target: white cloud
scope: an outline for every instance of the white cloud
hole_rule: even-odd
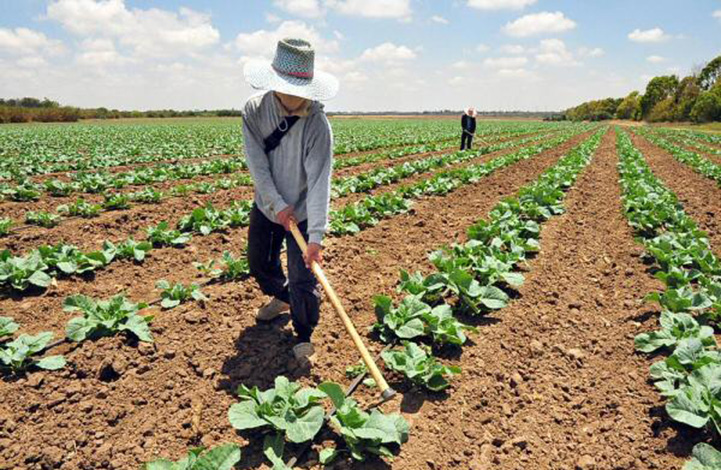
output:
[[[344,15],[371,18],[386,18],[409,19],[412,15],[410,0],[325,0],[327,6],[339,13]]]
[[[105,38],[100,38],[94,39],[90,38],[83,41],[80,46],[80,50],[76,57],[76,62],[80,65],[82,65],[97,69],[100,69],[106,66],[119,66],[134,61],[126,57],[121,56],[117,50],[115,44],[111,39]]]
[[[116,37],[123,45],[131,47],[137,55],[153,57],[173,56],[197,52],[217,43],[220,37],[219,31],[213,26],[209,15],[184,7],[175,12],[154,8],[145,10],[137,8],[128,9],[123,0],[56,0],[47,5],[46,18],[59,22],[67,31],[82,36],[96,35],[106,37]]]
[[[274,53],[277,42],[281,39],[288,37],[301,37],[308,41],[313,45],[317,52],[323,54],[336,52],[339,48],[338,40],[330,40],[322,37],[315,28],[302,21],[290,20],[281,22],[275,30],[267,30],[263,29],[248,33],[242,33],[238,34],[234,42],[235,47],[247,56],[270,56]]]
[[[507,44],[502,46],[498,49],[503,53],[508,54],[512,54],[516,55],[525,53],[525,48],[521,45],[513,44]]]
[[[482,10],[491,10],[514,9],[522,9],[527,6],[535,4],[537,0],[468,0],[468,6],[474,8]]]
[[[433,22],[446,25],[449,24],[449,21],[445,18],[441,16],[437,15],[435,15],[431,17],[431,21],[433,21]]]
[[[387,42],[373,48],[366,49],[362,54],[360,58],[363,60],[377,62],[387,62],[402,61],[414,59],[417,57],[416,53],[408,47],[401,45],[396,45],[390,42]]]
[[[462,76],[455,76],[451,78],[450,78],[447,83],[451,86],[457,86],[462,85],[466,82],[466,78]]]
[[[568,18],[561,12],[543,12],[526,15],[506,24],[502,29],[506,34],[516,37],[525,37],[547,33],[561,33],[576,28],[576,22]]]
[[[43,33],[26,28],[21,27],[13,29],[0,28],[0,51],[4,51],[14,55],[36,54],[42,53],[54,55],[64,52],[64,48],[61,41],[50,39]]]
[[[670,35],[666,34],[661,28],[657,27],[648,30],[644,30],[636,29],[628,34],[628,39],[634,42],[645,43],[655,43],[664,42],[670,39]]]
[[[39,68],[47,66],[48,62],[44,58],[40,56],[29,56],[18,59],[15,64],[19,67],[36,70]]]
[[[545,65],[564,66],[572,66],[581,64],[574,58],[572,53],[568,49],[563,41],[559,39],[545,39],[540,42],[538,53],[535,56],[537,62]]]
[[[526,79],[524,80],[532,79],[536,79],[537,77],[534,73],[524,68],[504,68],[497,71],[498,75],[505,78],[520,79]]]
[[[656,64],[661,63],[666,61],[667,59],[664,57],[656,55],[651,55],[646,58],[648,62]]]
[[[602,48],[598,47],[592,48],[584,47],[578,48],[578,54],[583,57],[597,58],[602,56],[606,53]]]
[[[318,18],[324,16],[325,12],[320,3],[319,0],[275,0],[274,5],[278,8],[290,14],[307,18]]]
[[[721,20],[721,10],[715,10],[712,15],[713,17],[718,19]]]
[[[450,66],[456,69],[465,69],[469,68],[471,64],[469,62],[461,60],[462,61],[459,61],[455,62]]]
[[[476,47],[476,51],[482,53],[488,52],[491,49],[490,46],[489,46],[485,44],[480,44]]]
[[[505,69],[517,69],[522,67],[528,63],[528,59],[525,57],[496,57],[494,58],[486,58],[483,62],[485,66],[490,68]]]

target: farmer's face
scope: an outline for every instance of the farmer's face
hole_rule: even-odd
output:
[[[291,95],[284,94],[279,92],[275,92],[276,95],[286,109],[292,112],[298,110],[306,103],[307,99]]]

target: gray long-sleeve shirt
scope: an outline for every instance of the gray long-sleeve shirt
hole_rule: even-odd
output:
[[[262,213],[270,220],[277,223],[276,214],[291,205],[298,221],[308,220],[309,242],[320,244],[327,229],[330,195],[333,139],[331,127],[323,110],[323,105],[318,102],[311,103],[307,116],[301,117],[282,139],[279,146],[268,154],[264,152],[263,140],[273,132],[285,116],[284,111],[271,90],[248,98],[243,110],[243,121],[244,143],[247,164],[255,185],[255,202]]]

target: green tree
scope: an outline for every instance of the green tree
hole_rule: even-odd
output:
[[[700,89],[698,78],[693,76],[687,76],[679,84],[675,97],[676,107],[675,114],[672,120],[679,121],[688,121],[690,118],[690,114],[693,107],[701,92],[701,87]]]
[[[657,103],[648,114],[647,120],[651,122],[663,122],[674,121],[675,119],[677,109],[675,100],[671,96]]]
[[[645,93],[640,101],[642,114],[643,118],[646,119],[651,111],[659,102],[671,97],[675,96],[679,83],[678,77],[674,75],[670,75],[666,76],[662,76],[654,77],[647,85]]]
[[[615,117],[618,119],[635,120],[641,120],[640,92],[634,91],[623,99],[617,108]]]
[[[711,91],[705,91],[700,94],[693,107],[690,113],[690,117],[694,122],[701,123],[717,120],[721,120],[721,98],[718,94]]]
[[[698,80],[700,87],[704,90],[708,90],[712,89],[717,82],[721,74],[721,56],[718,56],[707,64],[702,70],[699,75]]]

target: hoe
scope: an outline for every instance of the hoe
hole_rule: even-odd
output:
[[[324,289],[330,301],[351,337],[355,346],[360,353],[363,361],[381,391],[381,397],[384,402],[389,399],[396,393],[387,383],[356,330],[351,320],[344,309],[339,298],[330,284],[322,269],[317,263],[313,262],[311,268],[314,274]],[[290,225],[291,233],[304,254],[307,252],[307,245],[296,224],[291,221]]]

